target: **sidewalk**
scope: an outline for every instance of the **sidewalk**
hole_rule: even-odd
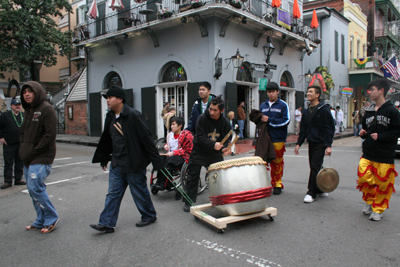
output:
[[[93,137],[81,135],[58,134],[56,140],[57,142],[62,143],[66,143],[83,145],[90,146],[97,146],[99,141],[100,137]],[[249,137],[248,139],[237,141],[236,146],[236,153],[239,154],[248,152],[254,149],[252,145],[253,139]],[[347,128],[343,133],[334,135],[334,139],[338,139],[353,136],[353,128]],[[294,147],[297,141],[298,135],[293,134],[288,136],[285,146],[288,147]]]

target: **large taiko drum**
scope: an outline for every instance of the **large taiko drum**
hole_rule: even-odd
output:
[[[223,215],[240,215],[258,212],[265,210],[268,206],[267,201],[267,197],[271,196],[272,191],[271,180],[266,168],[266,162],[259,157],[248,157],[246,158],[223,161],[210,165],[208,172],[208,181],[211,204]]]

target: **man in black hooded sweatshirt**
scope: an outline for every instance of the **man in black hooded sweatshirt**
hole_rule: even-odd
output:
[[[359,179],[357,188],[363,193],[363,199],[366,203],[364,209],[362,210],[365,215],[370,215],[369,219],[375,221],[381,220],[384,211],[389,207],[389,203],[394,187],[396,173],[394,164],[395,152],[397,141],[400,136],[400,116],[398,111],[389,100],[385,99],[386,95],[390,88],[390,83],[386,78],[381,78],[370,82],[368,88],[370,95],[370,99],[376,102],[365,109],[365,114],[362,120],[362,129],[358,135],[365,140],[363,144],[363,154],[360,160],[358,170],[358,175]]]
[[[223,155],[227,155],[229,153],[229,149],[227,149],[228,142],[221,144],[222,139],[230,132],[230,123],[222,114],[224,110],[224,101],[219,97],[212,99],[209,108],[202,114],[198,118],[196,126],[196,134],[193,141],[193,149],[189,160],[187,184],[186,185],[186,193],[194,204],[197,199],[197,189],[200,177],[202,165],[207,167],[212,164],[223,160]],[[183,208],[184,212],[189,212],[190,208],[190,204],[188,200],[184,200],[185,204]]]
[[[315,200],[317,196],[328,196],[328,194],[321,191],[317,186],[316,181],[317,175],[321,168],[324,160],[324,155],[330,156],[332,151],[331,150],[335,128],[329,105],[319,101],[319,98],[321,94],[321,88],[316,85],[310,85],[307,91],[307,98],[310,103],[309,107],[302,112],[302,117],[300,127],[300,131],[296,147],[294,153],[299,156],[299,149],[307,137],[309,145],[309,159],[310,171],[308,187],[308,191],[304,199],[304,203],[311,203]]]

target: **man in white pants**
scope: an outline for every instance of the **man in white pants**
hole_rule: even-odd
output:
[[[340,108],[340,106],[337,106],[336,109],[337,110],[336,115],[336,133],[340,133],[340,128],[343,122],[343,112]]]

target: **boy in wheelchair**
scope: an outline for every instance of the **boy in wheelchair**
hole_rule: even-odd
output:
[[[163,157],[164,161],[164,168],[158,170],[156,183],[155,188],[161,191],[165,190],[165,186],[167,185],[167,178],[161,171],[168,175],[168,172],[172,174],[178,167],[182,167],[185,161],[188,163],[190,155],[192,151],[193,147],[193,136],[191,132],[186,130],[182,130],[184,127],[184,119],[181,117],[172,117],[170,121],[170,126],[171,130],[168,134],[166,138],[166,143],[164,147],[167,152],[165,157]],[[167,173],[166,168],[168,171]]]

